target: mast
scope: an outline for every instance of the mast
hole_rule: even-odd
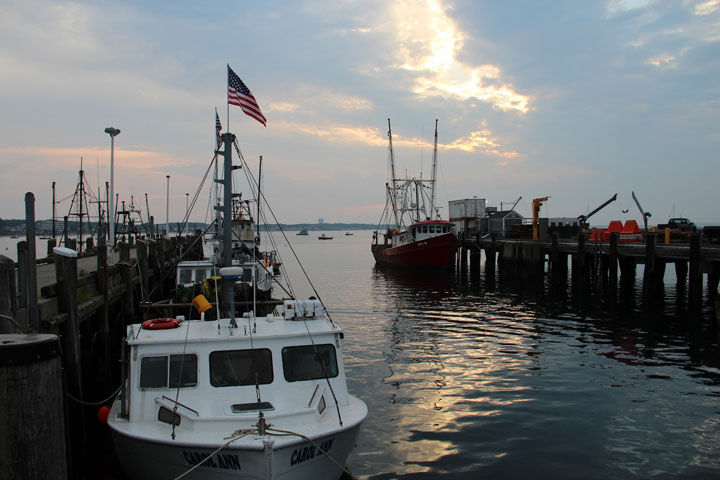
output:
[[[260,155],[259,160],[258,188],[257,191],[257,209],[256,228],[257,242],[255,242],[256,246],[256,251],[260,244],[260,208],[261,190],[262,168],[262,163],[263,157]],[[253,257],[257,260],[256,252],[253,252]]]
[[[395,168],[394,155],[392,143],[392,136],[391,129],[390,120],[388,117],[388,129],[389,147],[389,151],[391,167],[391,184],[389,188],[390,192],[391,201],[393,206],[393,211],[395,218],[396,228],[400,229],[400,217],[398,216],[397,195]]]
[[[56,237],[55,220],[56,216],[55,209],[56,202],[55,189],[56,183],[54,180],[52,183],[52,235],[54,240]]]
[[[235,135],[226,131],[221,137],[224,143],[224,151],[217,154],[224,156],[223,201],[223,257],[222,259],[224,267],[232,267],[232,173],[233,169],[232,162],[232,146],[235,139]],[[233,300],[233,281],[223,276],[223,299],[227,309],[234,310]],[[234,317],[234,311],[230,314]]]
[[[437,131],[438,119],[436,119],[435,128],[434,141],[433,160],[431,182],[430,212],[431,220],[435,215],[435,189],[436,181],[437,159],[437,143],[438,135]]]
[[[258,261],[260,260],[257,256],[257,252],[259,251],[260,239],[260,212],[261,190],[262,168],[262,163],[263,157],[259,156],[259,163],[258,185],[257,192],[257,215],[256,222],[257,240],[255,243],[255,250],[253,253],[254,262],[253,263],[253,276],[252,280],[253,284],[253,319],[256,315],[257,289],[257,285],[258,277],[257,279]]]

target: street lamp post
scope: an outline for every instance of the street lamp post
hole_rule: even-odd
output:
[[[104,130],[111,138],[111,153],[110,176],[110,195],[108,208],[109,210],[108,217],[110,246],[115,247],[115,230],[114,207],[114,137],[120,134],[120,130],[113,127],[109,127]]]
[[[170,175],[166,175],[167,180],[167,184],[166,205],[166,234],[169,238],[170,235],[169,222],[169,191]]]

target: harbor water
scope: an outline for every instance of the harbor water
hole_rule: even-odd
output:
[[[483,264],[478,278],[460,274],[424,275],[376,268],[370,251],[371,231],[354,231],[352,235],[325,231],[333,240],[318,241],[319,231],[303,236],[287,233],[292,247],[277,233],[272,233],[290,279],[298,279],[304,274],[292,259],[294,250],[313,283],[314,290],[301,281],[293,284],[297,297],[320,294],[332,317],[345,330],[345,366],[350,391],[367,402],[369,411],[349,466],[354,476],[364,479],[595,479],[618,478],[697,479],[720,478],[720,347],[714,314],[707,297],[699,314],[686,313],[683,288],[677,288],[672,268],[667,269],[663,298],[648,298],[642,294],[642,270],[639,266],[634,288],[621,290],[619,307],[610,312],[599,300],[574,298],[572,287],[547,285],[538,291],[486,277]],[[102,478],[125,479],[116,464],[111,464]],[[7,239],[3,247],[12,254],[19,239]],[[265,238],[262,250],[273,248]],[[275,297],[288,296],[276,288]]]
[[[562,478],[720,478],[720,350],[712,308],[705,298],[701,314],[687,315],[674,280],[666,282],[664,298],[648,307],[641,294],[641,269],[634,292],[624,292],[621,304],[612,314],[598,302],[577,302],[570,289],[550,289],[531,293],[482,275],[475,280],[458,275],[430,276],[377,269],[370,251],[371,232],[356,232],[351,236],[335,231],[333,241],[318,241],[315,232],[306,237],[289,234],[293,247],[334,318],[345,330],[345,362],[350,391],[368,403],[369,413],[349,467],[355,476],[372,479],[417,478],[557,479]],[[277,242],[284,259],[291,255],[281,241]]]

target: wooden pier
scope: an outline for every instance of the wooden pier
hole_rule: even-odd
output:
[[[44,335],[57,337],[62,365],[62,378],[57,380],[64,386],[61,401],[44,407],[64,413],[65,422],[55,422],[50,426],[62,432],[50,432],[43,430],[43,434],[66,439],[67,463],[63,457],[49,467],[54,471],[36,472],[36,478],[96,478],[98,466],[102,464],[112,450],[106,428],[98,423],[96,416],[100,407],[111,403],[120,384],[120,369],[116,359],[121,358],[121,340],[128,324],[138,322],[151,312],[140,308],[144,303],[155,304],[169,297],[175,286],[175,266],[180,259],[196,259],[203,253],[200,234],[185,237],[163,238],[138,238],[122,244],[109,251],[102,243],[89,255],[78,257],[74,250],[67,248],[58,249],[52,257],[39,260],[22,256],[29,248],[21,242],[19,246],[19,263],[0,255],[0,332],[3,338]],[[36,455],[46,455],[36,451],[35,445],[29,443],[17,446],[30,463]],[[0,466],[0,478],[14,478],[20,472],[12,465],[6,465],[11,471]],[[11,422],[0,421],[0,437],[13,438],[17,432],[7,431]],[[17,398],[11,387],[6,385],[10,398]]]
[[[673,264],[678,285],[687,285],[688,307],[695,309],[700,306],[703,294],[703,276],[707,278],[708,296],[716,296],[720,277],[720,246],[713,244],[702,244],[700,234],[690,235],[689,242],[665,244],[657,242],[657,235],[653,233],[645,234],[641,243],[620,243],[618,233],[612,233],[609,242],[589,241],[584,233],[573,239],[562,239],[556,234],[548,241],[471,238],[462,239],[457,260],[459,270],[477,274],[480,270],[481,252],[485,253],[485,275],[495,275],[496,266],[500,277],[529,282],[541,283],[548,279],[553,284],[568,280],[568,275],[577,291],[600,293],[612,304],[617,300],[618,290],[634,283],[637,265],[643,265],[643,290],[653,294],[663,287],[666,267]]]

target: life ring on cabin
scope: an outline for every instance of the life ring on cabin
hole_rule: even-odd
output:
[[[179,327],[182,322],[182,320],[175,318],[156,318],[154,319],[147,320],[142,323],[142,328],[147,329],[168,329],[175,328]]]

